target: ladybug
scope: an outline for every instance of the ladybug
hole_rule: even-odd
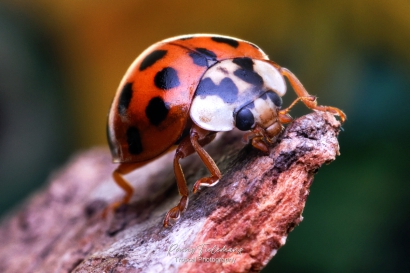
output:
[[[213,186],[219,181],[222,175],[215,163],[203,147],[214,139],[217,132],[229,131],[236,127],[245,132],[244,139],[260,150],[266,152],[283,128],[283,124],[293,120],[287,113],[297,101],[301,101],[310,109],[329,112],[340,116],[342,123],[346,117],[342,111],[334,107],[317,105],[316,97],[310,95],[293,73],[270,60],[266,54],[255,44],[232,37],[206,34],[194,34],[175,37],[158,42],[147,49],[132,63],[122,80],[113,101],[108,115],[107,136],[114,163],[120,163],[113,173],[113,179],[126,193],[122,201],[113,206],[128,203],[133,193],[133,188],[122,176],[155,159],[166,152],[176,148],[173,164],[178,189],[181,196],[179,203],[166,214],[163,225],[168,226],[171,220],[176,220],[187,207],[189,192],[179,160],[196,152],[212,175],[197,180],[193,188],[194,194],[202,186]],[[286,92],[285,76],[288,80],[298,97],[288,108],[282,109],[282,97]]]

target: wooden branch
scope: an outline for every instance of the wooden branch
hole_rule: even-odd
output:
[[[123,194],[110,178],[114,167],[107,149],[94,149],[78,154],[62,169],[51,176],[49,185],[33,196],[23,205],[3,220],[0,229],[0,272],[254,272],[259,272],[285,243],[289,232],[302,221],[302,213],[314,175],[323,163],[331,163],[339,152],[337,137],[341,125],[332,115],[324,113],[312,113],[301,118],[289,125],[268,154],[264,154],[247,145],[242,149],[240,137],[237,133],[224,134],[206,148],[223,172],[223,177],[217,186],[201,189],[199,193],[190,196],[190,203],[187,210],[172,228],[162,228],[162,221],[165,213],[180,200],[174,182],[171,153],[127,176],[128,180],[133,182],[137,191],[130,205],[110,214],[104,219],[101,215],[104,208],[110,203],[120,199]],[[196,180],[208,174],[198,157],[190,156],[182,163],[190,188]]]

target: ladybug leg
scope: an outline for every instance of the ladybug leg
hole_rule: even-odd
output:
[[[251,130],[251,131],[244,134],[243,137],[244,142],[247,143],[251,142],[252,146],[257,149],[263,152],[267,153],[268,151],[268,147],[266,141],[265,142],[266,135],[263,129],[260,125],[257,124],[254,129]]]
[[[278,121],[283,124],[285,123],[289,123],[293,121],[293,119],[289,114],[285,113],[284,113],[281,111],[279,111],[278,116]]]
[[[186,136],[181,142],[177,148],[175,154],[173,163],[174,171],[178,188],[179,194],[182,196],[178,205],[169,210],[165,217],[163,222],[163,226],[165,227],[169,226],[169,220],[171,219],[175,220],[179,218],[181,213],[186,210],[188,203],[189,198],[188,197],[189,192],[183,172],[179,160],[193,153],[194,151],[189,139],[189,136]]]
[[[123,204],[128,204],[132,196],[134,191],[132,186],[129,183],[129,182],[124,179],[123,176],[131,172],[141,166],[141,163],[122,163],[115,169],[112,175],[114,180],[119,187],[123,190],[125,191],[125,196],[124,196],[122,201],[118,202],[118,203],[117,207]]]
[[[199,156],[211,174],[211,177],[205,177],[200,179],[195,183],[193,188],[193,192],[196,193],[201,186],[206,186],[208,187],[213,186],[218,183],[222,175],[219,169],[216,165],[214,161],[204,149],[203,146],[210,142],[215,138],[216,134],[212,133],[197,126],[193,125],[190,133],[190,137],[191,143],[196,152]]]
[[[252,145],[252,146],[261,151],[267,153],[269,150],[269,145],[273,144],[276,140],[278,135],[283,129],[283,127],[280,122],[276,122],[267,128],[265,128],[261,127],[258,123],[250,132],[244,134],[243,139],[247,144],[250,140]]]
[[[103,212],[103,217],[105,217],[110,209],[114,210],[118,209],[121,205],[126,204],[128,204],[134,192],[134,190],[132,186],[123,177],[123,175],[127,174],[142,166],[146,164],[146,162],[140,162],[138,163],[123,163],[118,166],[114,171],[112,175],[113,178],[115,182],[121,189],[125,191],[125,195],[122,200],[114,203],[107,207]]]
[[[307,103],[316,101],[316,97],[314,96],[307,96],[305,97],[299,97],[292,102],[290,106],[284,109],[279,111],[278,116],[280,122],[283,123],[288,123],[292,121],[293,121],[292,117],[287,113],[294,107],[297,102],[302,101],[306,104]]]
[[[267,153],[269,151],[268,146],[264,140],[264,137],[262,136],[258,136],[253,138],[252,139],[251,143],[253,147],[265,153]]]
[[[323,106],[317,105],[317,102],[316,97],[310,95],[306,90],[302,84],[292,72],[285,68],[279,68],[281,74],[287,78],[295,91],[299,98],[300,101],[301,99],[308,108],[320,111],[327,112],[340,116],[342,122],[346,121],[346,116],[343,111],[335,107],[327,106]],[[292,107],[288,107],[288,108],[287,112]],[[293,104],[297,102],[296,100],[291,106],[293,106]],[[287,113],[286,111],[285,114]]]
[[[165,227],[169,226],[170,219],[175,220],[179,218],[181,213],[185,211],[188,205],[189,197],[188,199],[189,192],[181,165],[180,166],[179,160],[184,158],[192,154],[196,151],[193,146],[189,135],[182,140],[177,148],[174,158],[173,165],[179,193],[182,196],[179,203],[168,212],[165,217],[163,222],[163,226]],[[199,141],[199,145],[205,145],[212,141],[215,137],[215,133],[210,135],[208,135]]]

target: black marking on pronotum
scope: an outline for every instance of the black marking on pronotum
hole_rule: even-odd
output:
[[[282,99],[276,92],[272,91],[267,91],[264,95],[265,97],[265,95],[276,105],[274,106],[281,107],[282,105]],[[263,96],[262,97],[263,99]]]
[[[150,100],[148,105],[145,110],[146,115],[147,117],[153,125],[157,126],[167,117],[169,110],[169,106],[165,104],[165,103],[161,97],[155,97]]]
[[[239,130],[246,131],[250,130],[254,124],[254,117],[252,113],[248,108],[244,107],[238,113],[235,120],[236,126]]]
[[[229,75],[229,71],[224,67],[223,66],[219,66],[218,68],[217,66],[217,70],[224,74],[225,75]]]
[[[241,68],[234,71],[234,75],[238,77],[242,80],[253,85],[257,88],[261,88],[263,85],[263,78],[257,73],[253,70],[253,63],[252,59],[245,57],[243,58],[236,58],[232,61],[241,67]]]
[[[155,50],[146,56],[143,60],[140,65],[139,70],[142,71],[151,66],[156,62],[161,59],[166,55],[167,51],[165,50]]]
[[[201,80],[198,86],[196,91],[196,95],[198,95],[202,98],[209,96],[215,95],[220,97],[226,103],[233,103],[237,100],[238,94],[238,88],[229,76],[222,79],[219,85],[217,85],[213,82],[211,78],[205,78]]]
[[[254,63],[252,59],[247,57],[243,57],[241,58],[234,58],[232,62],[236,64],[242,68],[248,70],[253,70],[253,67]]]
[[[129,153],[134,155],[139,154],[143,151],[143,149],[141,141],[141,137],[139,131],[137,127],[132,126],[130,127],[129,127],[126,133],[127,137],[128,149]]]
[[[174,68],[170,67],[166,67],[160,71],[155,75],[154,82],[157,87],[164,90],[168,90],[175,87],[179,86],[180,84],[177,71]]]
[[[125,115],[131,101],[133,92],[132,88],[132,84],[134,83],[126,83],[122,89],[122,90],[119,97],[118,107],[118,111],[120,115]]]
[[[237,48],[239,46],[239,42],[237,40],[229,38],[223,37],[212,37],[211,39],[216,42],[220,43],[224,43],[229,45],[235,48]]]
[[[208,66],[208,60],[216,60],[217,55],[213,52],[204,48],[196,48],[195,51],[191,51],[189,54],[189,55],[193,60],[193,61],[196,65],[205,67]]]

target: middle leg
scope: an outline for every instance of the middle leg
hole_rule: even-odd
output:
[[[196,151],[191,142],[191,136],[186,136],[181,142],[177,148],[174,158],[173,165],[177,184],[179,193],[182,196],[178,204],[170,210],[169,210],[164,219],[163,223],[164,227],[169,226],[170,219],[175,220],[179,218],[181,213],[185,211],[188,205],[189,197],[189,191],[187,186],[185,177],[181,166],[179,160],[184,158]],[[207,144],[212,141],[215,137],[215,133],[210,133],[208,130],[208,134],[204,135],[199,141],[198,144],[202,146]]]
[[[200,179],[195,183],[193,188],[193,192],[196,193],[201,186],[209,186],[207,187],[213,186],[218,183],[222,175],[219,169],[216,165],[214,161],[210,156],[204,149],[203,146],[211,141],[215,138],[215,133],[210,134],[210,132],[195,125],[193,125],[190,134],[191,143],[196,152],[199,156],[211,174],[211,177],[205,177]]]

